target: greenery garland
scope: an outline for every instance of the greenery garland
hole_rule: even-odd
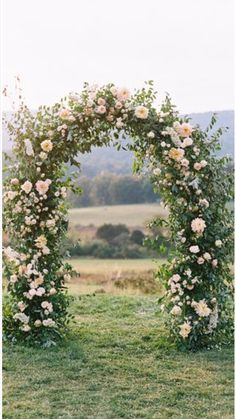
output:
[[[9,174],[5,182],[4,204],[5,208],[5,228],[11,239],[11,245],[4,249],[5,272],[8,282],[9,296],[5,305],[4,326],[5,336],[13,342],[22,340],[44,346],[55,344],[57,337],[62,336],[69,320],[68,306],[69,302],[64,283],[72,274],[72,267],[63,261],[62,241],[67,229],[67,208],[65,200],[68,188],[74,190],[73,176],[66,176],[65,162],[78,166],[76,154],[90,152],[93,146],[108,145],[111,141],[119,149],[127,135],[132,141],[126,144],[135,154],[134,170],[139,173],[144,166],[169,209],[168,224],[175,247],[175,253],[169,263],[163,265],[158,273],[166,289],[162,304],[171,336],[181,348],[195,349],[219,341],[227,342],[232,334],[231,308],[232,282],[230,267],[232,248],[232,217],[226,203],[232,199],[232,177],[225,169],[227,158],[217,159],[214,154],[219,145],[218,139],[222,133],[221,129],[212,134],[215,116],[204,132],[198,126],[192,127],[187,118],[179,117],[168,95],[158,110],[152,105],[156,97],[152,82],[148,82],[146,87],[131,95],[127,89],[117,89],[112,83],[100,88],[86,84],[80,95],[73,94],[51,107],[41,107],[35,115],[22,103],[7,127],[14,144],[14,152],[18,162],[8,168]],[[152,224],[159,224],[167,221],[154,220]],[[152,240],[152,247],[156,246],[157,240]]]

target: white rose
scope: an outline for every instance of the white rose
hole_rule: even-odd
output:
[[[184,147],[184,148],[192,145],[193,143],[193,142],[192,138],[188,137],[187,137],[185,138],[184,138],[183,142],[182,147]]]
[[[181,315],[182,311],[182,309],[177,305],[175,305],[170,312],[172,315],[177,316]]]
[[[192,247],[191,245],[189,249],[191,253],[195,254],[199,252],[200,250],[198,245],[193,245]]]
[[[46,140],[41,143],[41,147],[43,151],[48,153],[49,152],[53,149],[53,144],[51,140]]]
[[[153,170],[153,174],[156,176],[159,176],[161,173],[161,169],[160,168],[156,168]]]
[[[30,140],[29,139],[25,139],[24,141],[26,153],[29,156],[34,156],[34,151]]]
[[[27,194],[29,194],[31,191],[33,186],[31,182],[27,181],[21,186],[21,189]]]
[[[200,163],[202,168],[206,167],[208,163],[206,160],[201,160]]]
[[[202,166],[201,163],[197,162],[195,163],[194,164],[194,169],[198,171],[201,170]]]
[[[141,105],[135,108],[135,116],[140,119],[147,119],[149,112],[149,110],[145,107]]]
[[[147,135],[147,137],[153,139],[155,136],[154,132],[152,131],[150,131]]]
[[[210,253],[206,252],[203,254],[204,259],[208,261],[211,260],[211,256]]]

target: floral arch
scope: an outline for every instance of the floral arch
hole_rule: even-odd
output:
[[[231,333],[231,309],[232,281],[229,267],[232,245],[231,213],[225,204],[232,198],[232,177],[225,169],[226,158],[218,159],[214,156],[222,130],[211,132],[215,120],[214,115],[208,128],[203,132],[198,126],[192,127],[188,119],[179,116],[167,95],[159,110],[152,106],[156,96],[152,82],[147,82],[146,87],[132,94],[126,89],[117,89],[112,83],[100,88],[86,84],[81,94],[72,94],[51,107],[41,107],[35,115],[22,103],[12,119],[7,125],[10,134],[14,141],[14,152],[17,159],[10,168],[5,184],[4,202],[5,208],[5,227],[11,239],[11,247],[4,248],[5,271],[8,281],[9,295],[5,306],[4,329],[6,337],[12,341],[25,341],[47,346],[62,334],[69,320],[67,295],[64,291],[64,281],[70,277],[72,269],[69,264],[63,262],[63,254],[61,250],[61,241],[67,230],[67,210],[65,201],[67,190],[73,188],[73,177],[66,177],[65,163],[80,166],[75,158],[77,154],[90,152],[92,146],[102,146],[112,142],[119,148],[124,134],[132,140],[128,146],[135,154],[135,171],[141,171],[143,166],[147,167],[154,186],[160,191],[164,202],[169,208],[169,227],[175,247],[175,256],[161,268],[158,274],[166,289],[162,302],[170,334],[180,347],[193,349],[219,341],[220,336],[226,343]]]

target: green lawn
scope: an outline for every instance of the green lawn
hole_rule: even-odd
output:
[[[144,227],[147,223],[149,221],[156,216],[163,217],[167,215],[167,211],[162,207],[158,204],[135,204],[131,205],[124,205],[104,206],[96,207],[74,208],[69,211],[69,220],[71,229],[77,225],[86,226],[93,225],[97,227],[105,223],[120,224],[118,223],[125,224],[129,227],[135,227],[140,226]]]
[[[204,351],[196,353],[181,353],[170,347],[166,337],[162,319],[156,312],[156,296],[118,296],[103,294],[75,297],[72,309],[76,317],[76,322],[72,328],[70,337],[62,347],[44,350],[27,348],[16,346],[12,348],[5,344],[4,353],[4,391],[3,418],[20,418],[24,419],[47,418],[105,419],[132,418],[177,418],[189,419],[193,418],[226,419],[233,418],[233,350],[229,348],[219,351]]]

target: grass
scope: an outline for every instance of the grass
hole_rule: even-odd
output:
[[[72,326],[71,335],[61,347],[45,350],[28,348],[21,346],[9,347],[6,343],[4,349],[4,390],[3,419],[68,418],[85,419],[89,418],[100,419],[164,418],[187,419],[195,418],[214,419],[233,419],[233,351],[229,348],[219,351],[204,351],[196,353],[179,353],[168,343],[161,315],[156,313],[156,296],[120,296],[101,294],[87,296],[75,297],[72,307],[77,322]]]
[[[98,227],[105,223],[120,224],[125,224],[129,227],[145,227],[148,221],[152,220],[155,216],[164,217],[167,215],[167,211],[162,207],[158,204],[135,204],[131,205],[124,205],[104,206],[96,207],[76,208],[69,210],[69,218],[70,228],[72,229],[77,226],[87,226],[91,225]]]
[[[160,286],[155,286],[153,275],[153,273],[164,261],[164,259],[159,259],[155,261],[151,259],[99,259],[77,258],[72,258],[69,262],[76,271],[80,273],[80,277],[77,277],[68,284],[70,293],[77,295],[98,292],[106,292],[106,293],[123,295],[130,294],[140,294],[145,290],[154,292],[162,290]],[[142,285],[140,288],[140,281]]]

